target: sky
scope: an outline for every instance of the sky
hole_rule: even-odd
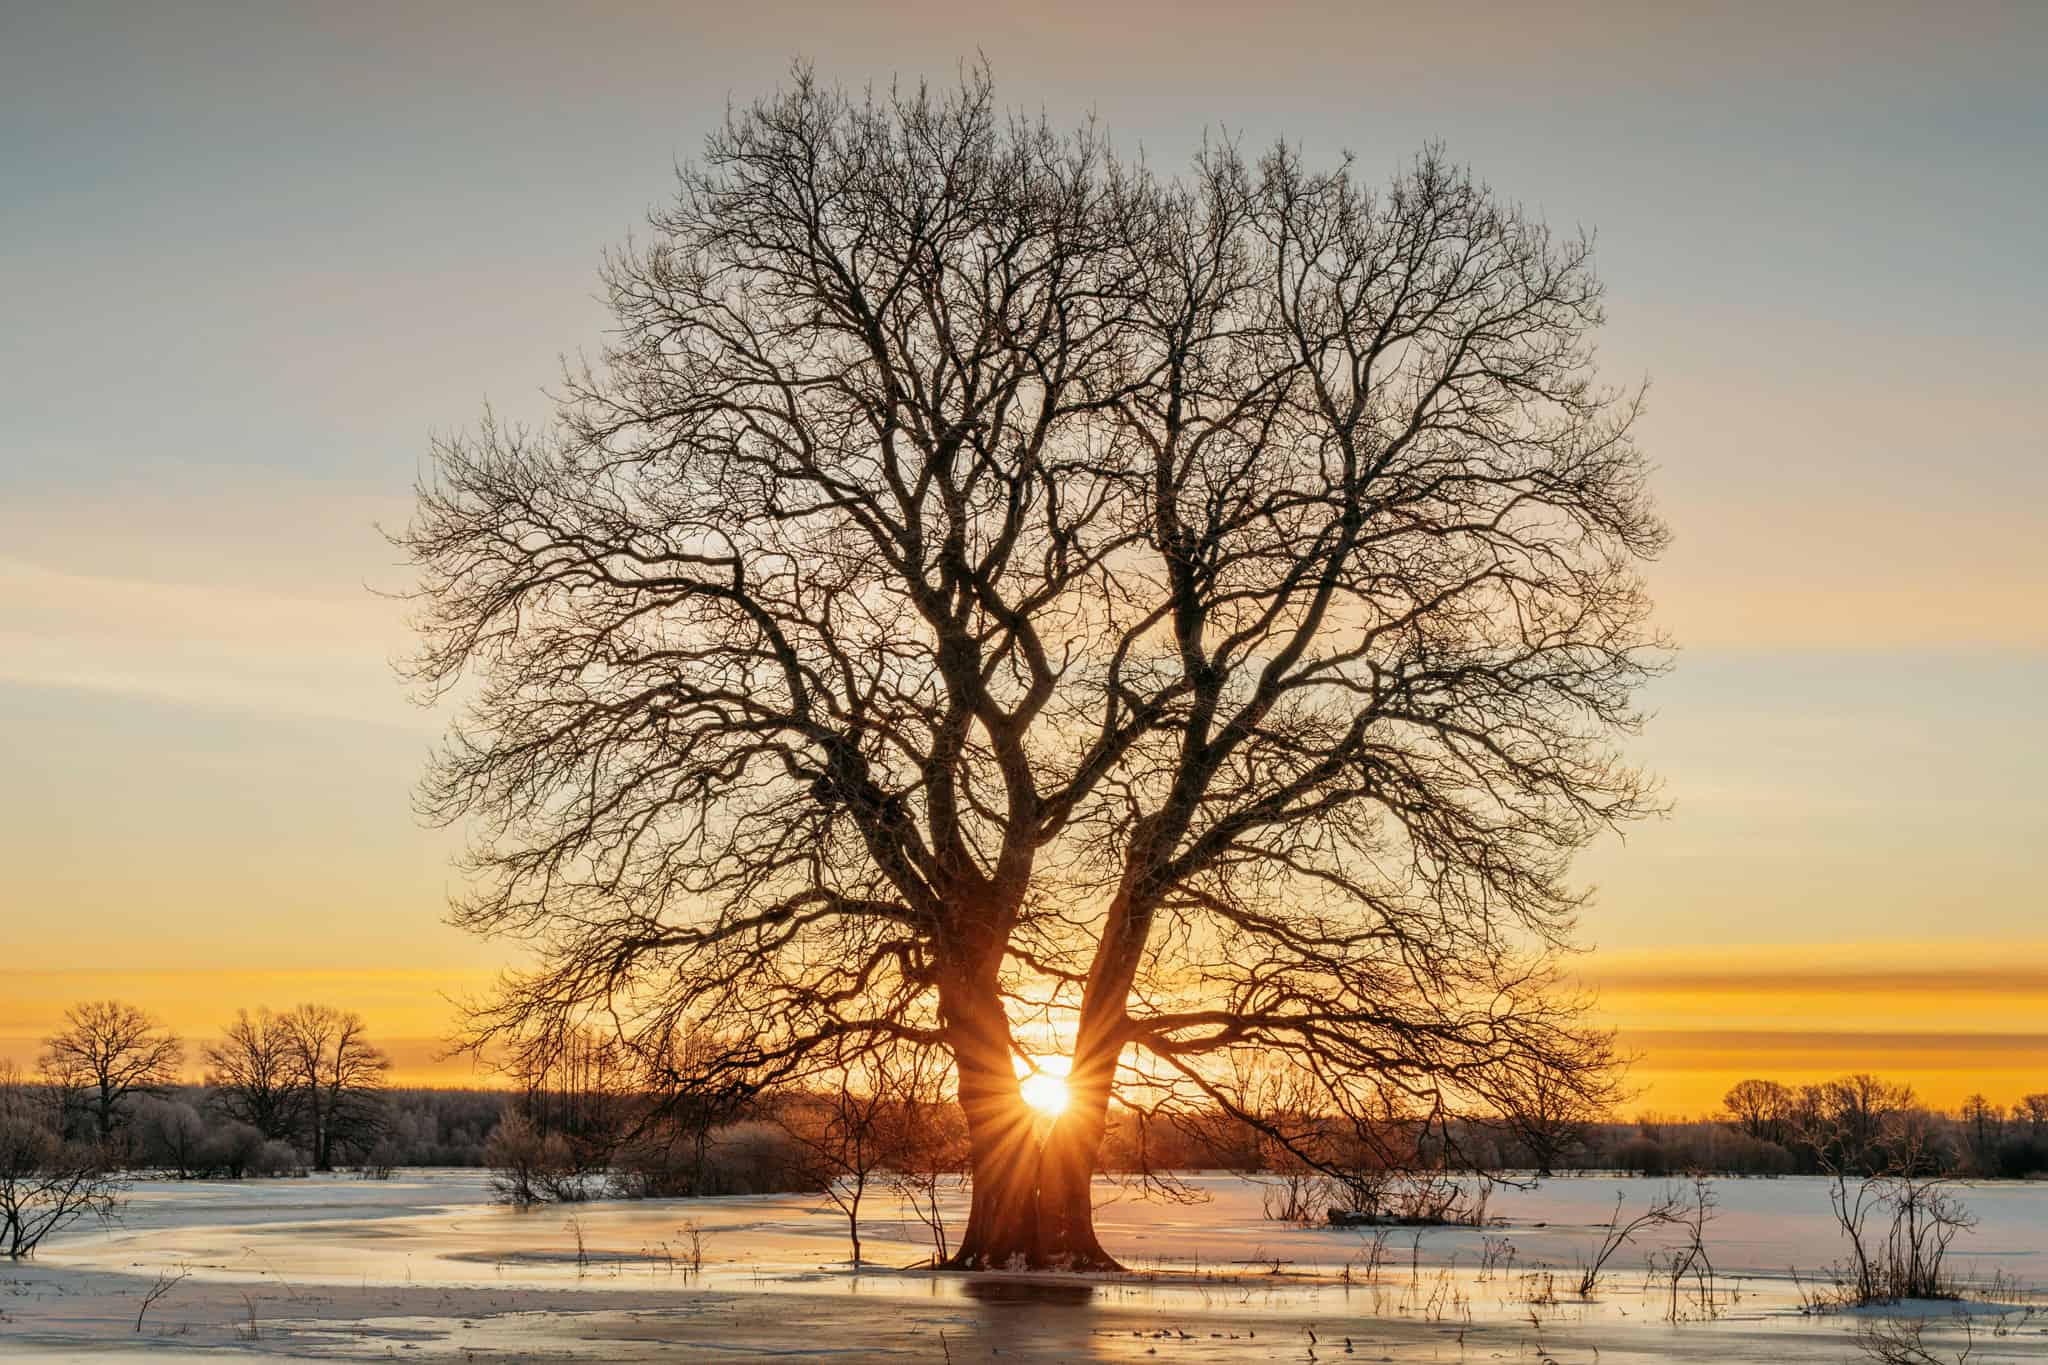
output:
[[[318,999],[361,1009],[408,1079],[466,1080],[466,1064],[436,1061],[453,1006],[509,957],[443,924],[453,840],[417,824],[409,795],[443,717],[411,707],[389,666],[406,649],[401,570],[375,527],[403,522],[430,435],[472,424],[487,400],[507,417],[543,418],[561,359],[602,341],[595,268],[661,198],[726,106],[772,90],[798,56],[845,86],[952,75],[962,58],[987,57],[1005,100],[1069,124],[1093,112],[1123,150],[1170,170],[1219,129],[1258,145],[1283,137],[1381,179],[1431,140],[1556,226],[1594,229],[1608,296],[1604,373],[1652,386],[1642,437],[1676,544],[1650,576],[1661,623],[1683,646],[1632,755],[1662,775],[1673,813],[1587,853],[1584,974],[1631,1053],[1640,1108],[1703,1112],[1742,1074],[1801,1081],[1864,1068],[1913,1081],[1935,1103],[2048,1090],[2048,726],[2048,400],[2039,377],[2048,366],[2048,11],[2037,4],[1463,5],[964,5],[396,4],[72,4],[0,2],[0,939],[0,1055],[27,1059],[70,1000],[119,994],[202,1040],[238,1007]]]

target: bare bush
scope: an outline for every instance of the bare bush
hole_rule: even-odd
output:
[[[1669,1287],[1666,1317],[1675,1324],[1689,1314],[1710,1319],[1719,1311],[1715,1293],[1715,1270],[1704,1241],[1707,1225],[1714,1219],[1715,1201],[1709,1182],[1696,1174],[1687,1189],[1671,1203],[1672,1212],[1665,1221],[1682,1233],[1682,1240],[1666,1254],[1662,1268]]]
[[[45,1238],[83,1217],[109,1218],[117,1208],[125,1185],[105,1166],[105,1152],[99,1144],[67,1141],[51,1126],[49,1114],[10,1066],[0,1073],[0,1252],[17,1261],[32,1255]]]
[[[1954,1339],[1944,1346],[1932,1332],[1937,1324],[1924,1317],[1887,1316],[1858,1322],[1854,1334],[1856,1345],[1864,1356],[1883,1365],[1966,1365],[1975,1358],[1978,1331],[1968,1313],[1957,1312],[1951,1319]]]
[[[1298,1224],[1325,1221],[1333,1204],[1332,1181],[1320,1170],[1295,1161],[1289,1161],[1258,1176],[1263,1216],[1269,1220]]]
[[[180,1100],[148,1097],[136,1106],[133,1126],[141,1159],[156,1170],[173,1172],[180,1180],[207,1173],[211,1165],[208,1159],[208,1143],[211,1133],[199,1112],[191,1105]]]
[[[1945,1269],[1946,1254],[1957,1237],[1975,1225],[1975,1220],[1951,1188],[1929,1146],[1930,1130],[1909,1111],[1890,1115],[1852,1144],[1819,1127],[1807,1136],[1822,1163],[1830,1167],[1829,1205],[1849,1248],[1850,1258],[1840,1300],[1858,1306],[1895,1303],[1905,1299],[1947,1299],[1959,1296]],[[1850,1163],[1878,1166],[1874,1174],[1852,1175]]]
[[[255,1126],[231,1119],[213,1130],[201,1150],[199,1161],[208,1172],[234,1179],[267,1173],[265,1168],[274,1157],[274,1153],[266,1153],[267,1144],[275,1140],[267,1139]]]
[[[515,1111],[506,1113],[485,1143],[485,1163],[492,1169],[491,1187],[497,1200],[523,1208],[543,1203],[579,1202],[593,1197],[600,1177],[580,1164],[569,1143],[559,1134],[541,1134],[525,1116]]]
[[[819,1177],[806,1151],[779,1126],[763,1121],[745,1121],[716,1131],[711,1138],[700,1188],[708,1195],[792,1192],[816,1192],[821,1188]]]

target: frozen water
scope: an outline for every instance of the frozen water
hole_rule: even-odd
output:
[[[1105,1181],[1098,1192],[1101,1239],[1133,1272],[1113,1277],[950,1276],[909,1268],[927,1252],[923,1228],[901,1216],[886,1193],[871,1193],[862,1230],[870,1266],[848,1266],[845,1219],[814,1198],[795,1196],[593,1203],[518,1211],[491,1204],[483,1173],[431,1170],[374,1182],[335,1177],[238,1183],[140,1182],[117,1224],[78,1227],[50,1241],[37,1261],[0,1269],[0,1357],[47,1361],[139,1349],[148,1355],[227,1348],[246,1358],[704,1359],[763,1354],[796,1359],[1251,1360],[1362,1359],[1549,1359],[1854,1360],[1854,1315],[1801,1316],[1792,1270],[1811,1280],[1844,1254],[1819,1179],[1718,1180],[1707,1242],[1718,1278],[1711,1319],[1689,1300],[1671,1323],[1669,1288],[1645,1269],[1670,1239],[1654,1235],[1616,1255],[1601,1290],[1582,1303],[1570,1291],[1618,1197],[1629,1212],[1646,1207],[1670,1182],[1574,1176],[1492,1194],[1487,1229],[1390,1230],[1375,1268],[1367,1232],[1267,1222],[1259,1183],[1227,1174],[1189,1177],[1199,1203],[1157,1203]],[[2048,1357],[2048,1316],[2030,1317],[2031,1288],[2048,1281],[2048,1185],[1984,1184],[1958,1189],[1980,1223],[1955,1244],[1953,1265],[2003,1302],[1970,1305],[1975,1361]],[[1952,1305],[1935,1305],[1926,1344],[1953,1360],[1964,1344]],[[134,1328],[143,1293],[165,1269],[189,1272]],[[700,1226],[706,1263],[690,1271],[684,1223]]]

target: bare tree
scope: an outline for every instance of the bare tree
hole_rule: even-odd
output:
[[[315,1169],[332,1170],[337,1151],[366,1150],[382,1127],[379,1093],[389,1062],[382,1052],[368,1042],[363,1021],[356,1013],[319,1005],[301,1005],[282,1019],[289,1042],[293,1083],[304,1095],[305,1128]]]
[[[2014,1109],[2015,1122],[2024,1120],[2028,1127],[2029,1135],[2038,1139],[2048,1132],[2048,1093],[2032,1093],[2022,1097]]]
[[[678,1081],[684,1088],[788,1084],[896,1042],[948,1051],[973,1150],[972,1208],[951,1265],[1111,1266],[1092,1229],[1091,1179],[1111,1100],[1246,1109],[1222,1061],[1233,1048],[1297,1056],[1335,1113],[1449,1112],[1522,1061],[1592,1085],[1608,1049],[1556,972],[1579,902],[1567,865],[1586,840],[1655,806],[1644,779],[1613,752],[1658,652],[1636,566],[1664,543],[1630,434],[1637,399],[1598,385],[1590,353],[1601,302],[1586,240],[1556,237],[1431,152],[1379,193],[1282,145],[1255,161],[1215,144],[1174,182],[1116,160],[1100,136],[1004,116],[980,70],[953,89],[848,99],[799,71],[790,89],[730,116],[641,247],[611,258],[605,274],[619,329],[601,364],[572,370],[558,426],[544,433],[485,425],[441,444],[401,545],[420,570],[418,684],[429,699],[475,676],[471,700],[422,788],[425,812],[478,830],[458,924],[527,941],[539,956],[474,1017],[473,1044],[562,1035],[601,1018],[630,1038],[696,1028],[745,1040]],[[1044,1135],[1018,1094],[1017,1054],[1071,1048],[1070,1105]]]
[[[1961,1114],[1961,1119],[1968,1141],[1972,1161],[1979,1173],[1995,1174],[1997,1170],[1997,1145],[2003,1135],[2005,1120],[2004,1110],[1981,1093],[1976,1093],[1966,1097]]]
[[[84,1216],[108,1217],[116,1209],[124,1186],[107,1168],[103,1145],[67,1142],[54,1128],[51,1108],[24,1082],[11,1064],[0,1065],[0,1252],[17,1261],[32,1255],[45,1237]]]
[[[45,1040],[41,1065],[55,1083],[82,1094],[91,1111],[96,1135],[103,1143],[110,1139],[121,1120],[123,1103],[133,1095],[162,1095],[175,1083],[184,1052],[180,1040],[145,1012],[125,1003],[109,1000],[78,1004],[66,1012],[66,1029]]]
[[[1494,1087],[1496,1112],[1501,1125],[1518,1140],[1527,1153],[1538,1177],[1546,1177],[1584,1142],[1591,1125],[1605,1116],[1616,1094],[1612,1087],[1591,1085],[1584,1075],[1563,1073],[1545,1061],[1514,1060]]]
[[[1787,1125],[1791,1140],[1811,1153],[1824,1174],[1871,1174],[1896,1171],[1902,1136],[1910,1130],[1901,1120],[1917,1102],[1910,1086],[1888,1082],[1868,1073],[1857,1073],[1823,1083],[1802,1087]],[[1929,1158],[1927,1145],[1916,1141],[1910,1144],[1916,1161]]]
[[[967,1133],[957,1105],[951,1103],[949,1065],[937,1048],[903,1049],[889,1065],[886,1087],[891,1103],[886,1119],[890,1129],[887,1141],[888,1186],[931,1238],[934,1265],[943,1263],[950,1253],[949,1228],[941,1198],[949,1183],[957,1189],[966,1174],[968,1154]]]
[[[1786,1126],[1794,1110],[1795,1096],[1787,1087],[1778,1082],[1761,1079],[1746,1079],[1731,1087],[1724,1097],[1723,1104],[1732,1121],[1748,1136],[1763,1141],[1782,1142],[1786,1135]]]
[[[564,1038],[546,1050],[507,1059],[505,1069],[522,1093],[521,1110],[541,1134],[563,1136],[584,1171],[600,1173],[610,1164],[620,1144],[633,1127],[634,1112],[645,1079],[643,1059],[610,1036],[588,1028]]]
[[[286,1019],[263,1007],[254,1013],[238,1009],[236,1019],[224,1028],[222,1040],[206,1048],[206,1085],[212,1089],[212,1104],[229,1117],[254,1126],[267,1139],[287,1139],[297,1132],[307,1097],[297,1035]]]
[[[847,1218],[853,1266],[863,1264],[859,1219],[861,1206],[869,1189],[899,1158],[894,1142],[902,1131],[891,1119],[895,1099],[881,1063],[871,1058],[866,1064],[836,1069],[836,1084],[823,1095],[796,1094],[784,1097],[774,1110],[777,1121],[807,1152],[827,1200]]]

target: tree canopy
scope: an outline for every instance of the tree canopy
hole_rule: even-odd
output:
[[[1579,902],[1568,862],[1591,837],[1653,809],[1654,792],[1615,748],[1660,653],[1637,568],[1664,543],[1632,432],[1640,395],[1600,384],[1592,358],[1602,299],[1585,238],[1556,236],[1432,150],[1375,190],[1346,162],[1318,170],[1285,144],[1254,158],[1218,140],[1176,178],[1117,157],[1104,136],[1005,113],[981,70],[950,87],[848,97],[799,70],[787,89],[728,116],[640,242],[609,257],[603,277],[618,327],[600,357],[569,369],[557,422],[539,431],[495,423],[440,441],[402,545],[420,571],[417,681],[431,698],[462,686],[465,706],[421,791],[428,814],[475,830],[460,924],[529,941],[537,955],[476,1017],[477,1038],[535,1047],[604,1019],[680,1091],[774,1085],[882,1047],[939,1047],[952,1057],[975,1151],[975,1207],[955,1263],[1097,1263],[1086,1190],[1106,1103],[1251,1111],[1249,1074],[1278,1065],[1312,1080],[1331,1109],[1361,1118],[1488,1103],[1539,1064],[1549,1084],[1597,1093],[1608,1049],[1556,972]],[[1019,1054],[1070,1053],[1072,1104],[1048,1133],[1016,1099]]]

